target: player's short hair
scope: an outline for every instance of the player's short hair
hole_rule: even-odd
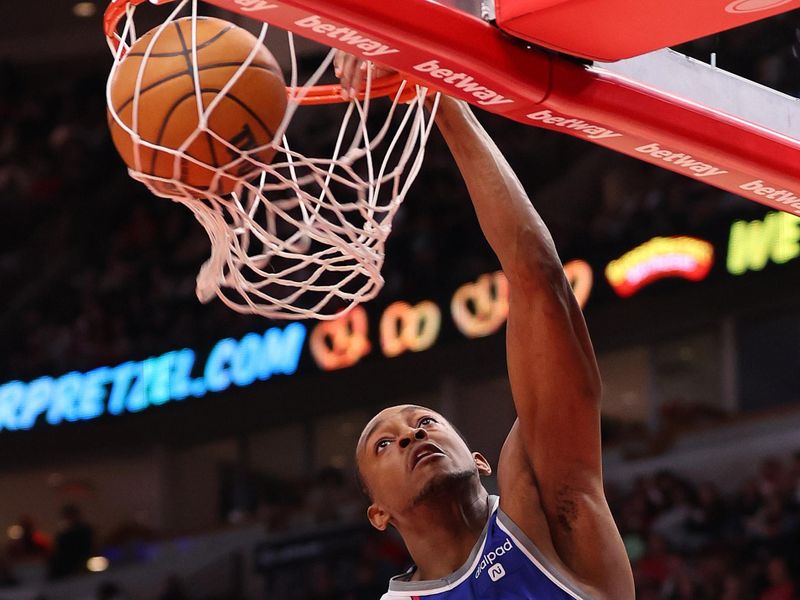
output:
[[[373,498],[365,479],[361,472],[358,457],[358,448],[356,448],[354,463],[354,479],[359,490],[370,503],[373,502]],[[448,419],[447,422],[469,449],[470,446],[466,438],[460,430]]]

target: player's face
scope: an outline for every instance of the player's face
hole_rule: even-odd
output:
[[[480,471],[489,472],[488,466],[480,455],[471,453],[464,441],[446,419],[436,412],[423,407],[408,405],[386,409],[373,418],[362,433],[357,453],[361,474],[371,494],[374,503],[383,506],[391,513],[402,511],[428,499],[431,495],[448,491],[448,486],[456,482],[477,479]]]

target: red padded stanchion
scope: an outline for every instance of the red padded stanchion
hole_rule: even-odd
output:
[[[632,57],[716,33],[800,7],[799,0],[496,0],[497,25],[511,34],[536,44],[576,56],[607,62]]]

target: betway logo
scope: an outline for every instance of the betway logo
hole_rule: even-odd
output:
[[[515,100],[506,97],[476,81],[473,77],[465,73],[442,67],[438,61],[434,59],[414,66],[413,69],[419,72],[430,74],[433,78],[440,79],[458,89],[466,92],[474,97],[478,100],[478,104],[485,106],[513,103]]]
[[[728,171],[717,168],[711,165],[695,159],[690,155],[683,153],[662,149],[658,143],[652,143],[635,148],[637,152],[642,153],[693,172],[694,176],[701,178],[714,176],[727,173]]]
[[[497,559],[513,549],[512,543],[509,538],[506,538],[505,542],[493,550],[483,555],[481,560],[475,573],[476,580],[488,566],[493,580],[494,582],[505,574],[504,569],[493,569],[492,567]]]
[[[794,213],[800,215],[800,197],[788,190],[771,187],[766,185],[764,181],[760,180],[756,180],[741,185],[740,189],[751,192],[759,196],[762,196],[771,200],[776,200],[780,203],[793,209]]]
[[[295,24],[303,28],[309,29],[318,34],[323,34],[332,39],[340,41],[360,50],[363,55],[369,57],[375,57],[387,55],[399,52],[399,50],[367,37],[361,34],[356,30],[349,27],[341,27],[334,24],[325,22],[317,15],[311,15],[307,17],[296,21]]]
[[[735,14],[740,13],[747,13],[768,10],[788,3],[792,0],[734,0],[727,5],[725,9],[727,12]]]
[[[549,110],[543,110],[535,113],[528,114],[527,118],[547,124],[580,132],[588,138],[593,140],[597,140],[622,136],[623,134],[614,131],[580,119],[560,116],[556,116]]]
[[[254,12],[278,8],[278,5],[267,2],[263,0],[235,0],[235,4],[241,7],[244,12]]]

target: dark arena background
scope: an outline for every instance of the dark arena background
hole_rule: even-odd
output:
[[[4,2],[0,41],[0,535],[0,600],[378,600],[389,577],[410,566],[400,538],[371,531],[353,474],[354,446],[364,424],[379,408],[396,403],[426,404],[450,416],[472,445],[495,463],[514,414],[505,369],[503,282],[451,156],[437,133],[428,145],[424,166],[397,216],[387,249],[385,287],[378,298],[355,311],[350,322],[273,322],[234,313],[217,300],[202,305],[194,295],[195,277],[209,250],[207,236],[189,212],[130,179],[110,140],[106,118],[105,81],[111,61],[101,30],[103,6],[97,2]],[[800,219],[572,138],[481,113],[481,120],[511,163],[550,228],[586,316],[604,380],[603,427],[606,491],[628,551],[641,600],[789,600],[800,597]],[[719,66],[795,97],[800,96],[800,16],[795,12],[682,46],[681,51]],[[297,124],[306,143],[332,144],[337,124],[317,114]],[[672,276],[677,260],[685,276]]]

